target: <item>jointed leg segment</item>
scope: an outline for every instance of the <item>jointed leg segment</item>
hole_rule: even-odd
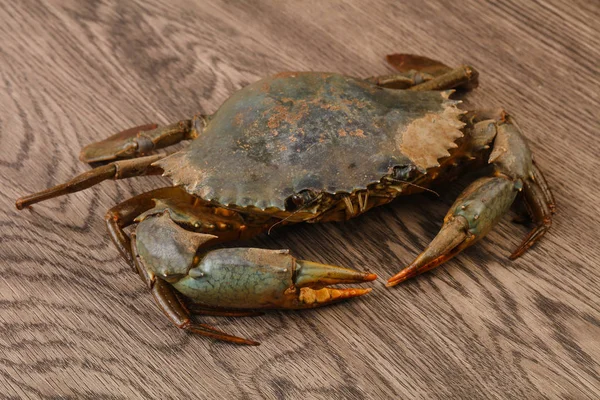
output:
[[[418,91],[446,90],[455,88],[472,89],[476,87],[478,83],[478,72],[471,66],[462,66],[454,69],[445,65],[440,62],[425,57],[408,54],[395,54],[386,56],[388,61],[399,73],[382,76],[377,76],[369,78],[367,80],[382,87]]]
[[[196,127],[200,125],[195,122],[203,121],[202,116],[198,116],[191,120],[185,120],[165,126],[159,127],[155,124],[144,125],[128,129],[99,142],[93,143],[83,148],[80,153],[80,160],[88,163],[110,161],[121,159],[133,158],[145,155],[154,150],[166,147],[177,143],[183,140],[193,139],[198,134]]]
[[[533,175],[531,179],[524,182],[523,191],[525,204],[535,226],[514,252],[510,255],[510,259],[515,259],[519,257],[546,233],[552,225],[552,215],[555,210],[555,203],[553,197],[541,172],[534,163],[533,168]]]
[[[93,169],[79,175],[67,182],[37,193],[19,198],[16,202],[17,209],[22,209],[35,203],[56,197],[84,190],[106,180],[110,179],[117,180],[136,176],[161,174],[163,170],[158,167],[151,165],[163,157],[159,155],[153,155],[129,160],[122,160],[113,162]]]

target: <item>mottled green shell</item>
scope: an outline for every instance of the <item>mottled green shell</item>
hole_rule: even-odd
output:
[[[448,99],[449,92],[417,92],[382,88],[359,79],[331,73],[300,72],[279,74],[256,82],[233,94],[209,120],[203,132],[200,126],[195,128],[202,134],[185,149],[159,162],[176,185],[183,185],[189,193],[227,205],[285,208],[285,198],[306,189],[327,193],[349,192],[366,188],[391,172],[395,166],[415,166],[423,172],[438,164],[438,159],[449,155],[448,150],[456,146],[455,141],[462,136],[460,114],[453,101]]]

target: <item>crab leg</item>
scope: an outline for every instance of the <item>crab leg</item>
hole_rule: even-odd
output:
[[[478,72],[473,67],[466,65],[453,69],[453,70],[443,75],[438,76],[433,79],[427,81],[411,87],[407,90],[418,91],[429,91],[450,89],[462,86],[469,88],[475,87],[477,86]]]
[[[521,255],[547,232],[551,225],[551,219],[554,202],[551,192],[540,170],[532,163],[531,154],[525,140],[512,119],[505,115],[501,121],[491,121],[495,130],[494,147],[490,155],[490,161],[494,166],[494,176],[481,178],[466,188],[453,205],[445,218],[441,230],[426,249],[408,266],[388,280],[387,286],[393,286],[421,273],[435,268],[485,236],[508,210],[521,189],[525,203],[536,225],[510,258],[513,259]],[[480,141],[475,131],[473,141]],[[487,126],[486,122],[478,126]]]
[[[423,56],[411,54],[391,54],[386,56],[387,62],[397,70],[401,72],[417,71],[425,73],[435,77],[451,72],[452,68],[438,61]]]
[[[541,171],[534,161],[532,162],[533,170],[533,179],[537,184],[542,192],[544,197],[545,197],[546,203],[551,213],[551,214],[555,214],[556,203],[553,195],[548,185],[546,180]]]
[[[81,161],[89,163],[98,162],[113,161],[119,159],[133,158],[145,155],[154,150],[170,146],[181,141],[195,138],[198,134],[198,130],[202,130],[205,124],[204,116],[198,115],[191,120],[185,120],[165,126],[160,127],[156,124],[151,124],[134,127],[118,133],[98,142],[93,143],[84,147],[81,151],[79,157]]]
[[[381,86],[389,88],[416,90],[424,91],[433,90],[444,90],[454,88],[472,89],[476,87],[478,74],[471,66],[464,66],[454,69],[438,61],[422,56],[407,54],[391,54],[386,57],[389,64],[401,73],[373,78],[368,79]]]
[[[542,178],[538,180],[533,180],[525,182],[523,189],[525,203],[535,225],[534,227],[514,252],[510,255],[510,259],[515,259],[519,257],[546,233],[552,225],[552,215],[555,207],[552,195]],[[541,176],[541,172],[538,171],[538,176]]]
[[[235,317],[243,317],[260,316],[265,314],[259,311],[238,310],[232,309],[212,309],[204,307],[196,303],[191,302],[187,302],[185,307],[191,314],[198,315],[218,316]]]
[[[129,160],[122,160],[98,167],[79,175],[67,182],[53,187],[37,193],[22,197],[16,200],[16,205],[17,209],[21,209],[41,201],[87,189],[105,180],[111,179],[115,180],[144,175],[154,175],[162,173],[162,169],[151,164],[157,161],[164,156],[158,155],[153,155]]]

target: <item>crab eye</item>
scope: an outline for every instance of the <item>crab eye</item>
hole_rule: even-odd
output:
[[[301,196],[296,194],[291,196],[286,200],[286,210],[290,211],[294,211],[298,209],[303,206],[305,202],[303,196]]]
[[[317,196],[315,192],[309,189],[307,189],[302,191],[287,198],[285,205],[287,211],[294,211],[298,210],[306,205],[308,205],[315,200]]]

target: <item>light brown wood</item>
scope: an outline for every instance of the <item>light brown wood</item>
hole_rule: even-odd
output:
[[[2,398],[434,398],[600,398],[600,264],[599,93],[600,11],[597,1],[537,1],[461,2],[423,1],[271,2],[117,1],[10,1],[0,2],[0,330],[0,393]],[[400,200],[350,222],[282,229],[252,242],[256,247],[289,248],[299,257],[374,271],[380,276],[370,296],[328,308],[302,312],[275,312],[255,318],[202,318],[223,330],[263,342],[259,348],[240,347],[189,335],[174,328],[157,309],[140,280],[122,260],[106,235],[102,217],[106,209],[133,195],[168,183],[158,176],[104,183],[88,191],[45,202],[18,213],[13,204],[17,197],[64,181],[89,168],[76,159],[81,147],[120,130],[148,122],[169,123],[201,112],[212,113],[233,91],[266,75],[284,70],[323,70],[363,76],[391,73],[384,55],[399,52],[422,54],[454,66],[468,62],[480,71],[480,88],[468,98],[471,106],[505,108],[515,115],[556,195],[558,210],[552,231],[522,258],[512,262],[506,258],[527,231],[506,218],[487,238],[444,266],[392,289],[385,288],[384,281],[413,259],[437,232],[444,214],[466,181],[448,188],[441,197],[423,196]]]

